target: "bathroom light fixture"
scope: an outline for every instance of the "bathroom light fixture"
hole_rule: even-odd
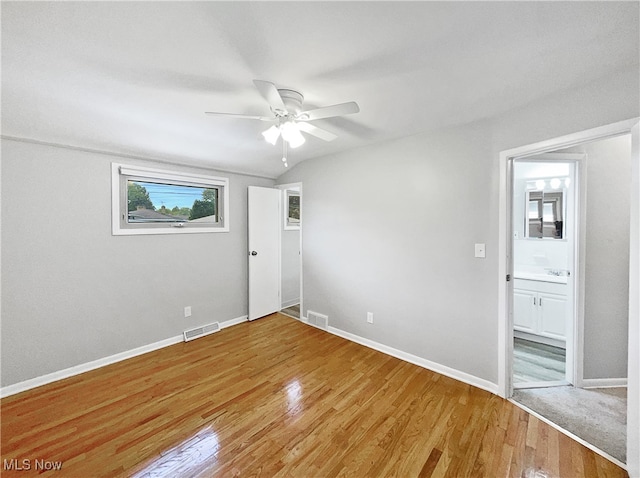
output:
[[[546,184],[544,180],[537,180],[535,184],[537,189],[542,190],[544,189],[545,185]]]
[[[552,189],[557,189],[560,187],[561,183],[560,179],[556,178],[554,178],[550,180],[550,185]]]

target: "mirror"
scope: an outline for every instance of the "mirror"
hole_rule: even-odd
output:
[[[562,239],[566,236],[564,232],[565,226],[565,189],[560,189],[554,183],[555,188],[545,189],[541,189],[539,183],[544,180],[530,181],[527,187],[525,209],[525,237],[530,238],[541,238]]]

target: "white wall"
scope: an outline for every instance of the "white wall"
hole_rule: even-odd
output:
[[[230,179],[230,233],[139,236],[111,236],[111,161],[145,165],[149,163],[99,154],[2,139],[2,387],[179,335],[185,329],[214,321],[230,320],[247,314],[247,250],[246,201],[248,185],[273,186],[273,180],[211,172]],[[193,316],[185,320],[182,308],[192,305]],[[203,171],[180,167],[185,171]]]
[[[518,276],[518,271],[542,274],[546,273],[545,269],[567,270],[569,258],[568,251],[568,244],[566,240],[544,239],[545,240],[523,239],[514,240],[513,248],[515,275]]]
[[[596,82],[557,94],[484,122],[419,135],[301,163],[278,179],[278,183],[303,182],[305,217],[303,247],[305,308],[329,315],[329,325],[494,383],[498,381],[497,319],[498,303],[498,230],[499,156],[500,151],[638,116],[640,100],[637,68],[614,72]],[[472,246],[477,242],[486,242],[487,259],[474,259]],[[375,324],[366,324],[366,311],[374,312]]]

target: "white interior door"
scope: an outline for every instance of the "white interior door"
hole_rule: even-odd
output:
[[[280,310],[280,190],[275,189],[249,186],[248,191],[248,224],[249,268],[249,320],[254,320]]]

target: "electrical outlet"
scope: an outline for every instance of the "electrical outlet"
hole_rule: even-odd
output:
[[[373,324],[374,320],[373,319],[373,313],[371,312],[367,312],[367,322],[371,324]]]
[[[184,309],[184,317],[186,318],[191,316],[192,315],[192,311],[191,306],[185,306]]]

